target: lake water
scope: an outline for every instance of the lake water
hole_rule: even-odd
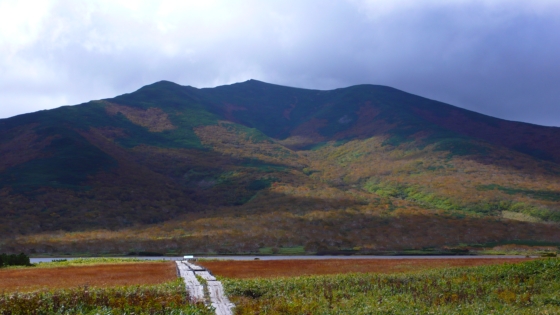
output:
[[[348,260],[357,259],[459,259],[502,258],[525,258],[525,256],[503,255],[492,255],[470,256],[457,256],[459,255],[451,256],[364,256],[354,255],[352,256],[194,256],[197,258],[206,259],[229,260],[254,260],[258,258],[260,260],[300,260],[304,259],[313,260],[344,259]],[[133,258],[149,260],[182,260],[183,257],[155,256],[148,257],[115,257],[118,258]],[[50,262],[53,260],[65,259],[70,260],[79,258],[81,257],[66,258],[68,257],[59,258],[54,257],[50,258],[31,258],[31,263]]]

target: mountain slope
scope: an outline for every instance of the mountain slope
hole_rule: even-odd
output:
[[[195,248],[201,252],[233,247],[233,252],[249,252],[272,246],[307,246],[307,250],[362,248],[410,248],[512,240],[560,241],[560,151],[560,128],[544,127],[494,118],[382,86],[362,85],[328,91],[290,88],[252,80],[203,90],[161,81],[122,96],[0,120],[0,214],[7,219],[0,223],[5,248],[26,247],[36,251],[60,251],[59,246],[75,251],[123,251],[141,248]],[[77,234],[84,241],[67,245]],[[425,233],[425,226],[431,226],[435,234]],[[107,249],[100,248],[102,242],[113,244]],[[310,233],[292,234],[296,228]],[[374,230],[393,235],[390,239]]]

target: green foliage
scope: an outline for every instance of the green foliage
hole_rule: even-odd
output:
[[[13,254],[9,255],[5,254],[1,254],[0,257],[0,269],[1,267],[14,266],[31,266],[30,259],[28,256],[23,253],[18,254],[20,255]]]
[[[522,194],[535,199],[545,200],[552,201],[560,201],[560,192],[556,191],[538,190],[519,189],[515,188],[501,186],[496,184],[491,184],[487,185],[481,185],[476,188],[483,191],[490,190],[499,190],[506,193],[511,195],[518,194]]]
[[[503,242],[490,242],[479,244],[471,244],[467,246],[472,247],[493,247],[503,245],[513,244],[516,245],[537,246],[556,246],[560,248],[560,242],[551,242],[532,240],[509,240],[511,241]]]
[[[383,145],[399,146],[401,144],[413,141],[414,140],[407,137],[411,134],[402,133],[398,133],[400,134],[395,134],[386,139],[383,143]]]
[[[189,302],[182,278],[178,280],[160,285],[101,288],[90,288],[86,287],[74,289],[43,291],[31,293],[0,294],[0,314],[114,314],[156,314],[199,315],[214,314],[211,310],[202,304],[193,305]]]
[[[304,246],[296,246],[292,247],[265,247],[259,248],[259,254],[266,255],[301,255],[306,254],[306,252],[304,248]]]
[[[45,137],[53,133],[57,135],[44,150],[45,157],[32,160],[16,166],[3,173],[0,179],[0,186],[10,186],[17,192],[28,192],[41,187],[48,187],[80,189],[80,184],[87,180],[88,176],[92,175],[101,170],[107,171],[117,165],[115,159],[87,141],[84,137],[74,131],[62,128],[52,129],[54,130],[44,131]]]
[[[528,143],[524,145],[518,145],[512,148],[515,150],[528,155],[547,161],[553,161],[556,159],[555,158],[551,153],[541,149],[533,148],[530,147]]]
[[[243,83],[223,86],[212,89],[202,89],[195,92],[208,101],[207,105],[215,108],[225,116],[232,116],[227,120],[233,120],[250,128],[255,128],[269,137],[283,139],[289,135],[289,130],[308,120],[313,113],[314,107],[322,105],[323,101],[320,96],[317,100],[317,91],[289,88],[257,81],[251,80]],[[230,112],[226,107],[233,104],[237,109]]]
[[[270,255],[274,254],[273,248],[271,247],[263,247],[258,249],[259,254],[264,255]]]
[[[305,254],[305,251],[304,246],[295,246],[293,247],[282,247],[278,248],[278,254],[285,255],[300,255]]]
[[[520,202],[515,203],[511,203],[508,210],[525,214],[534,217],[538,218],[544,221],[556,222],[560,222],[560,211],[557,211]]]
[[[431,208],[446,210],[454,210],[468,212],[487,214],[496,214],[502,211],[509,211],[522,213],[545,221],[556,222],[560,222],[560,211],[551,210],[546,208],[520,202],[513,202],[508,200],[490,201],[483,201],[471,203],[465,202],[449,197],[439,196],[433,193],[427,192],[423,188],[416,185],[408,186],[404,184],[386,182],[382,182],[377,179],[371,179],[362,186],[364,190],[375,193],[382,196],[403,199],[413,201],[423,206]],[[491,185],[477,186],[481,190],[489,190],[498,189],[510,194],[525,194],[534,198],[556,201],[558,192],[526,190],[506,188],[493,184]]]
[[[394,184],[382,183],[374,179],[367,182],[363,185],[363,189],[367,191],[375,193],[382,196],[387,197],[399,198],[403,199],[408,197],[408,193],[406,191],[407,187],[403,185]]]
[[[237,165],[244,167],[253,168],[263,172],[280,171],[286,170],[288,168],[284,165],[279,165],[267,163],[257,159],[250,159],[246,158],[248,159],[243,159],[239,161]]]
[[[437,151],[445,151],[449,152],[448,158],[455,156],[463,156],[470,155],[483,156],[489,154],[489,148],[473,142],[473,141],[465,139],[447,139],[436,143],[434,150]]]
[[[455,210],[469,212],[489,214],[495,213],[496,211],[500,210],[499,205],[491,203],[465,204],[458,202],[458,201],[448,197],[439,196],[433,193],[425,192],[421,187],[415,186],[408,186],[403,184],[399,184],[387,182],[381,182],[378,180],[374,179],[365,183],[363,187],[366,191],[373,192],[382,196],[396,198],[413,201],[425,207],[446,210]]]
[[[272,142],[270,138],[256,128],[249,128],[239,124],[235,124],[224,124],[227,130],[234,133],[239,135],[243,135],[246,141],[250,141],[254,143],[267,142]]]
[[[19,116],[12,121],[15,125],[28,124],[36,125],[34,129],[39,137],[38,142],[48,137],[54,138],[43,151],[41,157],[16,166],[3,173],[0,179],[0,186],[11,186],[15,192],[31,191],[41,187],[68,188],[78,190],[86,188],[80,186],[88,177],[100,171],[109,171],[117,166],[116,160],[85,139],[78,131],[87,131],[91,128],[113,128],[127,131],[125,137],[117,138],[116,142],[126,147],[134,147],[141,144],[163,147],[183,147],[204,149],[193,130],[193,119],[199,123],[211,123],[217,120],[209,118],[203,118],[206,112],[199,110],[198,115],[191,111],[181,116],[186,118],[176,118],[182,122],[186,120],[187,124],[179,124],[180,128],[160,133],[151,132],[146,128],[132,123],[122,114],[111,116],[105,112],[105,103],[91,102],[86,104]]]
[[[196,191],[195,200],[202,202],[207,202],[212,204],[231,205],[243,205],[253,198],[257,192],[268,188],[279,179],[270,174],[286,168],[283,166],[279,166],[262,163],[256,163],[253,161],[241,161],[237,171],[229,171],[224,173],[222,169],[210,168],[194,168],[185,173],[182,179],[186,186]],[[268,173],[263,176],[262,173]]]
[[[211,125],[216,124],[218,118],[215,113],[215,107],[206,103],[201,103],[200,97],[196,94],[195,89],[188,87],[184,87],[171,82],[161,81],[144,87],[133,93],[125,94],[106,101],[117,103],[116,104],[145,109],[154,108],[159,108],[168,113],[171,120],[181,131],[179,132],[185,132],[193,127],[204,125]],[[173,137],[177,135],[172,132],[168,136]],[[190,137],[196,137],[195,133],[190,133]]]
[[[327,142],[318,142],[320,143],[316,143],[301,147],[301,150],[305,150],[316,151],[329,145],[329,143]]]
[[[330,276],[308,276],[292,278],[239,280],[231,279],[221,279],[230,298],[236,305],[237,314],[385,314],[547,314],[554,314],[560,312],[560,259],[543,259],[517,264],[508,264],[469,268],[458,268],[426,271],[417,273],[389,275],[371,274],[349,274]]]
[[[288,88],[255,81],[209,89],[197,89],[166,82],[159,82],[115,98],[0,120],[0,152],[0,175],[1,221],[2,249],[70,253],[76,248],[91,253],[158,251],[159,244],[165,244],[164,252],[191,245],[201,251],[224,248],[249,253],[263,247],[302,244],[320,244],[330,250],[352,248],[359,243],[374,251],[380,248],[414,248],[433,242],[442,245],[451,238],[470,242],[508,239],[518,229],[522,238],[551,239],[557,236],[558,226],[539,222],[559,222],[558,165],[538,160],[511,150],[510,139],[533,146],[532,138],[525,136],[527,128],[381,86],[364,85],[330,91],[318,91]],[[428,237],[418,228],[419,214],[425,222],[445,216],[445,225]],[[516,131],[507,136],[486,135],[483,130],[472,131],[472,127],[503,126]],[[172,226],[190,221],[204,221],[201,226],[190,225],[171,237]],[[505,183],[536,188],[532,190],[507,188]],[[490,190],[477,190],[476,185],[502,185]],[[43,232],[52,232],[48,247],[41,236]],[[297,151],[290,149],[310,143],[309,150]],[[390,224],[395,217],[402,217],[406,224]],[[236,229],[221,223],[225,219],[228,224],[238,219]],[[531,133],[540,138],[539,127],[532,126]],[[444,238],[436,235],[447,228],[451,231]],[[83,238],[74,237],[74,231],[86,231]],[[553,147],[539,150],[556,155]],[[454,229],[468,221],[468,229]],[[541,129],[544,137],[555,130]],[[236,239],[238,245],[232,246],[227,239]],[[367,242],[357,235],[368,235]]]
[[[127,263],[150,262],[154,262],[159,260],[149,260],[137,258],[129,258],[107,257],[103,257],[99,258],[80,258],[66,259],[54,260],[50,262],[43,262],[37,263],[42,267],[50,267],[73,266],[93,265],[106,264]]]
[[[249,183],[249,184],[247,187],[247,189],[252,190],[262,190],[270,187],[272,182],[270,180],[264,179],[258,179],[260,180],[255,180]]]

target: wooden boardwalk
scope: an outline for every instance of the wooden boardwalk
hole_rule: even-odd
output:
[[[233,310],[234,304],[231,303],[226,296],[222,285],[209,271],[202,267],[193,264],[187,261],[177,261],[178,274],[184,279],[186,288],[190,295],[193,302],[206,302],[208,301],[205,294],[203,285],[198,280],[196,276],[200,277],[206,281],[206,288],[208,292],[211,306],[214,308],[217,315],[233,315]]]
[[[187,265],[180,261],[176,261],[177,265],[179,276],[181,276],[184,280],[187,292],[189,293],[191,301],[194,303],[199,302],[205,302],[204,288],[200,283],[196,277],[195,274]]]

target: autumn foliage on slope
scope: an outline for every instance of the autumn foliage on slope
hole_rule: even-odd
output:
[[[320,91],[288,88],[254,81],[211,89],[196,89],[162,81],[116,98],[0,120],[0,216],[0,250],[37,253],[123,253],[143,251],[174,253],[185,251],[208,253],[256,253],[268,248],[303,248],[304,253],[345,250],[367,253],[391,249],[415,249],[510,241],[557,242],[560,238],[560,169],[557,149],[558,129],[503,121],[384,87],[365,85],[330,91]],[[506,138],[499,132],[490,136],[474,132],[474,126],[482,130],[510,130]],[[550,147],[532,139],[539,133],[550,142]],[[449,122],[461,120],[461,129]]]

